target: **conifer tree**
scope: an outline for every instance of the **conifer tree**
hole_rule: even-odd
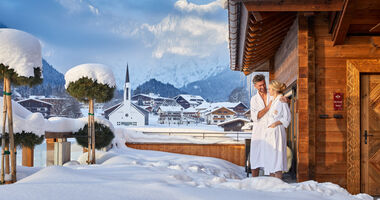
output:
[[[73,82],[66,83],[66,88],[68,93],[79,101],[89,104],[88,121],[88,155],[87,164],[95,164],[95,133],[94,110],[94,105],[95,101],[101,103],[109,101],[113,98],[114,91],[115,89],[115,85],[111,85],[100,83],[96,80],[89,78],[90,76],[83,75],[82,77]],[[102,69],[96,67],[101,67],[104,65],[97,64],[85,64],[72,68],[79,68],[87,65],[86,69],[91,70]],[[73,76],[69,73],[70,69],[65,75],[65,79],[67,78],[66,76]],[[96,74],[96,71],[88,71],[89,75],[90,73]],[[92,68],[87,66],[92,65],[96,65]],[[112,79],[114,79],[112,74]]]

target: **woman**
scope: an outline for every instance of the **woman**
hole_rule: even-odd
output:
[[[264,174],[282,179],[282,172],[287,170],[287,148],[286,133],[285,129],[290,124],[291,118],[289,107],[286,103],[280,101],[280,99],[283,95],[282,94],[286,87],[286,85],[275,80],[273,80],[269,85],[269,93],[273,100],[270,108],[268,112],[268,125],[264,135],[265,142],[263,147],[264,149],[264,159],[265,157],[264,166]]]

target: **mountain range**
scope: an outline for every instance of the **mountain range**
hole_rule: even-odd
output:
[[[178,62],[174,57],[168,60],[164,60],[157,66],[151,67],[147,67],[143,74],[139,69],[140,74],[135,74],[133,79],[140,84],[133,92],[149,93],[151,92],[159,94],[162,96],[172,97],[182,93],[198,95],[209,101],[227,101],[231,92],[236,88],[241,87],[245,87],[246,83],[246,78],[239,72],[232,72],[222,59],[210,60],[208,58],[195,60],[190,59],[186,62]],[[43,84],[31,88],[24,86],[15,88],[24,98],[30,95],[51,95],[58,96],[67,95],[64,86],[65,82],[63,74],[59,72],[51,65],[47,61],[43,59]],[[0,28],[7,28],[5,25],[0,22]],[[121,95],[116,95],[117,99]]]

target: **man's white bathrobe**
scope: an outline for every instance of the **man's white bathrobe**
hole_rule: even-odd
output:
[[[287,135],[285,130],[289,125],[291,121],[291,115],[290,110],[288,104],[280,101],[282,95],[278,95],[273,101],[270,109],[267,113],[267,123],[264,135],[264,139],[265,143],[262,143],[263,147],[264,158],[264,164],[263,166],[265,175],[269,175],[270,173],[274,173],[278,171],[287,171]],[[282,124],[277,126],[274,128],[269,128],[270,125],[279,120]]]
[[[259,112],[260,111],[265,108],[265,104],[259,93],[256,93],[251,99],[250,104],[251,114],[251,118],[253,122],[251,141],[250,153],[250,157],[251,169],[261,168],[264,167],[264,151],[263,147],[264,139],[264,131],[266,130],[268,122],[268,113],[265,114],[262,118],[258,119],[257,116]],[[268,92],[267,97],[267,101],[266,99],[267,105],[270,101],[270,96]]]

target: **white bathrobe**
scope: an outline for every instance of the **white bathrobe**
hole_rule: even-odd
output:
[[[264,174],[269,175],[270,173],[274,173],[278,171],[287,171],[287,135],[285,130],[289,125],[291,121],[291,115],[290,110],[288,104],[280,101],[282,95],[278,95],[273,101],[270,109],[268,112],[267,127],[264,136],[265,143],[263,143],[264,159]],[[270,125],[279,120],[283,125],[279,125],[274,128],[269,128]]]
[[[251,114],[251,118],[253,122],[251,141],[250,153],[250,157],[251,169],[261,168],[264,167],[264,154],[263,150],[264,136],[264,132],[266,129],[268,121],[267,120],[268,113],[265,114],[262,118],[258,119],[257,116],[259,112],[260,111],[265,108],[265,104],[259,93],[258,93],[252,97],[250,103]],[[270,100],[270,96],[268,92],[266,101],[268,105]]]

